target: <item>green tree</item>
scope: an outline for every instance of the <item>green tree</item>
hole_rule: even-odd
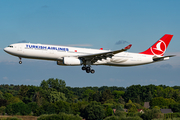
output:
[[[155,97],[163,97],[163,87],[159,86],[156,86],[155,95]]]
[[[26,115],[30,114],[31,110],[29,109],[28,105],[24,104],[26,103],[20,102],[19,103],[15,103],[8,105],[7,104],[6,111],[8,115],[14,115],[20,113],[22,115]]]
[[[142,120],[151,120],[157,118],[163,118],[164,117],[160,110],[156,109],[150,109],[148,110],[140,117],[144,119]]]
[[[39,116],[43,114],[53,114],[57,113],[56,110],[57,106],[53,103],[46,103],[44,104],[37,109],[34,114],[34,115]]]
[[[163,90],[164,96],[164,98],[172,98],[173,94],[175,91],[172,87],[168,87]]]
[[[38,106],[40,106],[44,103],[45,103],[49,102],[47,101],[49,97],[49,92],[45,90],[41,90],[43,91],[39,91],[34,94],[33,98],[33,102],[36,102]]]
[[[18,94],[19,98],[22,100],[24,96],[25,98],[28,90],[29,90],[28,86],[24,85],[22,85],[20,90]]]
[[[128,103],[125,104],[125,108],[129,109],[134,105],[130,99],[128,102]]]
[[[101,107],[100,103],[96,102],[92,102],[86,107],[85,108],[83,113],[83,117],[87,120],[94,120],[103,119],[105,115],[105,110],[104,112],[102,105]]]
[[[14,96],[10,93],[6,93],[3,95],[6,100],[8,100],[12,97]]]
[[[43,80],[40,85],[40,87],[41,87],[45,90],[49,89],[49,88],[57,90],[59,92],[63,92],[66,87],[66,84],[64,80],[59,79],[55,78],[57,79],[51,78],[47,79],[49,80]]]
[[[96,91],[93,95],[93,101],[100,102],[101,97],[101,93],[98,91]]]
[[[141,102],[149,102],[155,95],[156,86],[151,84],[147,86],[142,86],[141,88],[141,92],[140,96]]]
[[[126,93],[123,91],[114,90],[112,93],[113,96],[114,94],[115,99],[119,99],[121,97]]]
[[[47,90],[49,88],[48,83],[46,80],[43,80],[40,85],[41,88],[42,86],[42,89]]]
[[[0,108],[0,112],[1,114],[5,113],[6,106],[5,108],[5,106],[1,106]]]
[[[116,116],[119,116],[121,118],[125,118],[126,117],[126,113],[124,111],[116,110],[117,111],[113,114]]]
[[[27,104],[29,105],[28,106],[33,113],[35,113],[38,108],[38,106],[36,102],[32,102]]]
[[[153,109],[161,110],[159,109],[162,109],[158,106],[154,106]]]
[[[55,103],[53,102],[60,101],[66,101],[67,99],[64,94],[65,93],[55,91],[51,91],[50,94],[49,98],[50,102]]]
[[[3,93],[0,91],[0,99],[4,99]]]
[[[62,90],[65,89],[66,85],[65,81],[63,80],[58,79],[56,78],[57,79],[51,78],[47,80],[47,81],[49,88],[53,88],[60,92],[64,91]]]
[[[67,114],[63,113],[61,113],[57,114],[45,115],[40,116],[37,120],[83,120],[81,119],[83,118],[78,115]]]
[[[133,103],[130,109],[128,109],[128,112],[134,112],[132,113],[138,112],[138,111],[135,105]]]
[[[56,113],[62,112],[67,113],[71,113],[71,108],[69,103],[64,101],[58,101],[55,103],[56,107]]]
[[[65,95],[65,97],[68,99],[66,101],[70,103],[75,101],[76,98],[77,100],[77,96],[75,96],[73,92],[66,88],[65,89],[64,87],[63,92]]]
[[[91,96],[92,96],[94,92],[93,90],[89,89],[88,89],[84,91],[82,97],[84,99],[87,101],[91,99],[89,99],[91,94]]]
[[[3,99],[0,99],[0,108],[2,106],[6,106],[8,104],[7,100]]]
[[[179,89],[175,89],[177,90],[174,90],[172,97],[176,102],[180,102],[180,90]]]
[[[174,112],[180,112],[180,103],[172,103],[174,104],[170,104],[169,106],[172,110]]]
[[[30,103],[31,101],[32,103],[32,98],[27,97],[23,97],[22,101],[26,104]]]
[[[142,92],[142,90],[141,90],[141,85],[132,85],[133,86],[127,87],[126,92],[125,93],[124,96],[126,96],[126,97],[124,97],[126,102],[130,99],[134,102],[136,101],[138,95],[141,95]],[[140,96],[141,97],[141,96]],[[140,99],[141,99],[141,98]]]
[[[112,95],[110,90],[108,89],[106,90],[102,93],[101,103],[102,102],[103,103],[108,100],[113,98],[113,95]]]
[[[117,116],[113,116],[115,115],[107,117],[103,120],[121,120],[121,117]]]
[[[153,97],[151,93],[151,90],[150,92],[149,90],[148,95],[146,99],[146,101],[151,101]]]
[[[113,115],[113,111],[111,107],[109,106],[108,106],[105,112],[106,117],[109,116]]]
[[[155,97],[157,98],[153,98],[150,102],[150,106],[154,107],[152,106],[158,106],[162,108],[164,106],[168,106],[173,103],[175,103],[175,101],[174,100],[170,98],[171,99],[160,97]]]
[[[119,103],[124,105],[125,103],[124,99],[123,99],[121,96],[118,100]]]
[[[140,104],[141,102],[140,95],[138,95],[136,99],[135,98],[136,103]]]
[[[144,120],[138,116],[133,116],[135,117],[129,117],[123,118],[120,120]]]
[[[71,103],[70,106],[71,109],[73,114],[76,115],[78,115],[76,114],[80,115],[80,107],[78,103]]]
[[[23,102],[17,97],[12,97],[8,100],[8,104],[16,103],[21,102]]]
[[[116,111],[124,111],[124,105],[122,104],[112,104],[114,105],[110,107],[113,109],[116,109]]]

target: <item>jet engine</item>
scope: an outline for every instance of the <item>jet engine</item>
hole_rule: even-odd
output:
[[[60,65],[74,66],[82,65],[83,62],[81,62],[83,61],[75,57],[64,57],[63,60],[57,61],[57,64]]]

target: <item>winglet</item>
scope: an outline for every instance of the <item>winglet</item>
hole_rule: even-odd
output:
[[[98,49],[101,50],[103,50],[103,48]]]
[[[131,48],[132,44],[130,44],[123,49],[127,50]]]

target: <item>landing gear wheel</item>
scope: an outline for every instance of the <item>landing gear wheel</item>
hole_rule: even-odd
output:
[[[19,61],[19,64],[22,64],[22,61]]]
[[[90,73],[90,70],[88,69],[85,70],[87,71],[85,72]]]
[[[93,69],[91,69],[91,64],[89,63],[87,64],[83,64],[82,68],[81,69],[85,71],[87,72],[85,73],[90,73],[94,74],[95,72],[95,70]],[[86,65],[87,65],[87,66],[86,67]]]
[[[85,67],[87,68],[85,69],[90,71],[92,69],[89,67]]]
[[[92,74],[96,72],[95,71],[93,68],[91,71]]]
[[[86,70],[86,67],[84,66],[83,65],[82,70]]]

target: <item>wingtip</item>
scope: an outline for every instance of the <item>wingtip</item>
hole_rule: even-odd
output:
[[[127,50],[131,48],[132,44],[130,44],[123,49],[126,49]]]

